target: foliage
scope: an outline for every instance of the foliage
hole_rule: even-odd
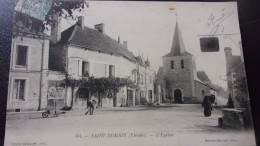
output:
[[[79,80],[69,77],[65,77],[67,78],[63,81],[63,86],[76,87],[82,88],[86,88],[91,90],[95,90],[104,91],[109,89],[113,89],[117,90],[121,87],[125,86],[127,87],[136,88],[136,86],[133,82],[133,81],[128,78],[112,77],[108,77],[96,78],[92,76],[88,78],[77,79]]]
[[[20,32],[24,32],[24,29],[28,30],[33,31],[37,34],[44,32],[46,30],[48,30],[48,26],[54,26],[56,22],[56,20],[54,20],[53,15],[57,15],[66,19],[70,18],[75,19],[75,15],[74,17],[72,12],[77,11],[81,12],[84,7],[85,3],[88,8],[88,4],[84,1],[86,0],[77,0],[73,1],[63,0],[53,0],[53,1],[52,5],[45,18],[45,21],[41,21],[37,19],[17,11],[15,11],[14,18],[14,28],[16,28],[16,31]]]
[[[84,5],[85,3],[88,8],[88,4],[83,1],[85,0],[75,0],[71,1],[65,0],[54,0],[51,8],[47,14],[45,18],[45,20],[44,24],[47,25],[53,26],[56,22],[53,18],[52,16],[56,14],[57,15],[66,19],[69,18],[70,18],[74,19],[73,12],[73,11],[77,11],[81,12],[84,7]]]
[[[147,99],[145,97],[141,97],[140,100],[140,104],[143,105],[147,103]]]
[[[210,86],[217,90],[217,91],[218,96],[225,97],[223,98],[228,98],[228,94],[227,90],[226,92],[224,88],[216,84],[211,84]]]
[[[236,90],[235,89],[236,94],[235,99],[239,102],[239,106],[242,108],[245,108],[245,114],[244,121],[245,127],[251,127],[253,126],[252,121],[253,121],[252,118],[250,103],[248,92],[247,81],[246,82],[246,77],[244,76],[245,77],[237,78],[235,82],[235,86]]]
[[[236,83],[235,88],[239,90],[244,94],[248,94],[248,89],[247,84],[246,77],[242,77],[242,78],[237,79],[235,83],[235,85]]]

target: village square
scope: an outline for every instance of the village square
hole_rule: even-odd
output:
[[[119,138],[118,143],[124,143],[132,138],[140,142],[153,138],[160,138],[160,140],[151,140],[145,144],[155,145],[163,141],[173,141],[178,144],[177,138],[182,139],[185,134],[196,136],[188,144],[199,143],[206,145],[238,145],[247,141],[247,145],[254,145],[254,133],[252,127],[252,120],[246,83],[246,79],[241,42],[239,38],[236,43],[229,41],[232,47],[220,39],[218,47],[223,59],[215,62],[221,63],[203,65],[196,60],[205,59],[199,55],[201,46],[193,53],[189,47],[191,43],[199,38],[184,37],[183,32],[188,32],[180,25],[187,21],[178,20],[173,8],[169,9],[171,23],[166,27],[170,30],[167,46],[165,53],[159,56],[155,67],[153,56],[146,55],[145,49],[131,48],[131,43],[118,34],[117,38],[110,36],[110,27],[106,27],[106,23],[100,22],[91,26],[87,23],[91,16],[91,3],[85,7],[87,15],[76,16],[70,21],[59,12],[48,14],[52,17],[44,22],[50,22],[50,30],[49,34],[40,29],[36,31],[23,26],[27,18],[36,25],[40,20],[17,11],[16,12],[13,34],[11,53],[6,123],[6,145],[18,145],[23,142],[38,145],[53,145],[58,143],[62,146],[66,142],[60,139],[73,139],[64,145],[81,144],[87,142],[94,143],[95,139],[108,138],[107,142],[111,144],[116,142],[114,138]],[[212,68],[207,70],[207,66],[220,66],[224,72],[225,79],[212,77]],[[87,4],[75,3],[75,10]],[[231,17],[233,13],[223,12],[223,17]],[[210,62],[208,57],[203,63]],[[160,52],[160,48],[156,50],[150,52]],[[214,133],[215,137],[207,136]],[[217,84],[221,81],[224,86]],[[26,18],[21,20],[17,16]],[[152,44],[157,42],[147,41]],[[211,42],[211,38],[205,38]],[[123,141],[124,137],[129,139]],[[136,37],[141,37],[136,33]],[[29,138],[33,135],[34,139]]]

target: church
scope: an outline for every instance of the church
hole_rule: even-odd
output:
[[[210,86],[211,82],[207,75],[204,71],[197,71],[196,68],[195,56],[190,53],[186,51],[184,43],[177,22],[176,24],[172,44],[170,52],[162,57],[163,62],[163,66],[159,68],[157,75],[157,88],[159,93],[155,93],[160,101],[160,102],[183,103],[202,103],[204,96],[209,94],[214,93],[214,89]]]

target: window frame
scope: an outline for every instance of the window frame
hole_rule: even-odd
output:
[[[115,65],[111,65],[111,63],[108,67],[108,76],[111,77],[115,77]],[[110,70],[111,68],[112,66],[112,70]]]
[[[29,46],[25,45],[21,45],[19,44],[17,45],[16,46],[15,61],[15,66],[18,67],[27,67],[28,65],[28,52],[29,48],[28,50]],[[18,57],[19,57],[18,51],[19,53],[19,46],[26,47],[27,47],[26,50],[26,56],[25,61],[25,65],[23,65],[19,64],[18,59],[19,61]]]
[[[170,63],[170,68],[173,69],[174,69],[174,60],[171,60]]]
[[[184,60],[182,58],[181,63],[181,69],[185,69]]]
[[[11,69],[24,70],[30,70],[30,66],[31,62],[30,60],[31,56],[30,58],[31,52],[31,44],[24,43],[18,42],[20,43],[13,43],[12,48],[11,56],[11,60],[12,62],[10,63],[11,67]],[[27,55],[26,62],[26,66],[20,65],[16,65],[17,56],[18,48],[19,45],[23,46],[27,46]]]
[[[25,99],[25,92],[26,80],[22,79],[15,79],[14,82],[14,91],[16,88],[16,82],[18,85],[17,86],[17,90],[13,92],[15,92],[15,100],[19,100],[24,101]],[[21,95],[20,92],[21,94],[22,84],[21,86],[22,83],[23,81],[23,90]],[[22,99],[21,97],[22,94]]]
[[[10,91],[9,96],[11,97],[8,97],[8,101],[14,101],[23,102],[27,101],[28,96],[28,92],[29,82],[30,82],[29,78],[25,77],[15,77],[11,78],[11,83],[9,93]],[[24,100],[16,99],[15,93],[14,89],[15,91],[15,80],[25,80],[24,91]]]
[[[140,84],[144,84],[143,78],[144,80],[143,75],[144,74],[140,74]]]
[[[85,61],[83,60],[81,64],[81,69],[82,67],[81,72],[81,76],[84,77],[89,77],[90,71],[90,62],[89,61]],[[84,73],[84,70],[86,70],[87,74]],[[85,69],[85,66],[87,66],[89,67]],[[88,65],[85,65],[86,64]]]

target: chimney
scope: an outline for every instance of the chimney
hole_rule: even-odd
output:
[[[96,28],[99,32],[104,33],[105,31],[105,24],[101,23],[102,24],[96,24],[95,26],[95,30]]]
[[[118,43],[120,43],[120,36],[118,36]]]
[[[83,16],[79,16],[78,19],[78,23],[82,29],[83,27],[84,29],[84,17]]]
[[[225,54],[225,55],[231,57],[232,55],[232,51],[231,47],[226,47],[224,48]]]
[[[226,73],[228,74],[230,72],[231,68],[230,63],[231,65],[232,53],[232,49],[230,47],[226,47],[224,48],[226,60]]]
[[[123,46],[126,50],[127,48],[127,41],[123,41]]]
[[[55,14],[52,16],[54,21],[55,21],[54,24],[55,22],[54,26],[51,26],[51,38],[52,36],[51,43],[53,44],[58,43],[56,42],[60,41],[61,37],[61,17],[59,17],[59,16]]]

